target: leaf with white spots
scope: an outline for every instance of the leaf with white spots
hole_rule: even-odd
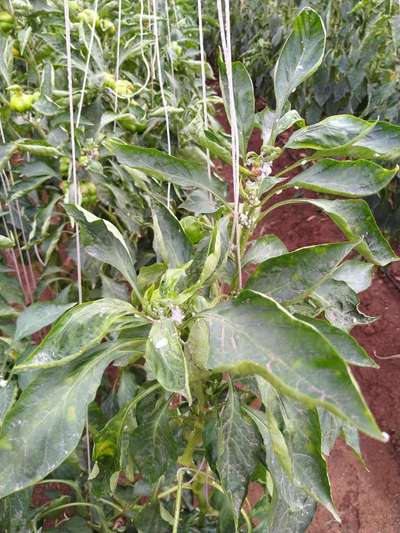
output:
[[[230,498],[234,512],[237,517],[246,494],[248,482],[257,465],[260,446],[260,441],[258,433],[254,425],[241,414],[239,399],[230,384],[227,400],[216,424],[216,459],[215,466],[221,480],[222,486]]]
[[[121,272],[136,291],[137,282],[136,277],[136,272],[134,267],[135,259],[132,254],[132,250],[128,246],[119,230],[110,222],[96,216],[80,206],[69,204],[64,206],[68,214],[79,223],[82,235],[82,242],[88,254],[102,262],[109,264]]]
[[[272,299],[245,289],[235,300],[219,304],[213,308],[200,312],[197,318],[203,322],[205,341],[201,345],[202,352],[196,360],[206,360],[205,365],[209,370],[228,371],[242,375],[261,375],[279,391],[310,406],[321,405],[366,433],[382,441],[383,437],[346,365],[333,345],[313,327],[297,319],[278,303]],[[197,350],[194,344],[191,349]]]
[[[247,288],[257,291],[272,297],[279,302],[294,303],[303,299],[330,277],[349,252],[353,249],[354,243],[333,243],[306,247],[271,258],[261,263],[250,277],[247,284]]]
[[[27,487],[44,478],[66,459],[79,443],[84,426],[88,405],[94,398],[105,368],[123,352],[121,344],[105,345],[96,352],[89,352],[83,358],[62,367],[43,370],[36,378],[22,393],[20,397],[6,416],[0,434],[0,498]]]
[[[16,366],[17,370],[48,367],[63,365],[76,358],[88,350],[96,346],[119,320],[125,316],[134,313],[134,308],[127,302],[120,300],[108,298],[84,303],[76,306],[64,313],[53,326],[48,334],[26,360]]]
[[[191,404],[191,397],[188,378],[188,372],[187,365],[179,333],[172,319],[164,318],[154,322],[150,332],[146,348],[146,361],[149,368],[156,379],[166,390],[184,395]]]

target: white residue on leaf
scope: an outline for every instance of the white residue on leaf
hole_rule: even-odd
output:
[[[155,347],[158,349],[160,349],[167,346],[168,345],[168,341],[167,338],[164,337],[160,339],[155,343]]]

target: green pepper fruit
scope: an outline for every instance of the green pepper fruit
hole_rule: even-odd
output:
[[[117,89],[116,88],[116,82],[114,76],[108,73],[106,73],[105,72],[104,77],[103,87],[112,89],[113,90]]]
[[[21,112],[25,112],[31,110],[33,103],[35,103],[40,96],[40,93],[36,92],[33,94],[28,94],[24,93],[20,86],[14,85],[8,88],[11,94],[10,99],[9,106],[12,111]]]
[[[0,12],[0,32],[6,33],[10,32],[13,28],[15,23],[14,18],[11,14],[5,11],[1,11],[3,12]]]
[[[100,23],[99,23],[101,31],[104,33],[107,33],[112,36],[113,35],[115,34],[116,30],[114,23],[111,20],[107,19],[100,19]]]
[[[87,167],[89,163],[89,159],[88,156],[84,155],[82,155],[78,160],[79,165],[83,168],[85,168]]]
[[[95,205],[97,201],[97,191],[96,186],[93,182],[83,181],[80,184],[80,190],[82,197],[82,206],[87,207]]]
[[[197,244],[205,235],[206,233],[203,228],[202,225],[196,217],[192,216],[187,216],[182,218],[180,222],[187,236],[193,244]]]
[[[115,86],[115,91],[118,97],[131,97],[134,91],[134,87],[132,83],[126,80],[117,80]]]
[[[85,9],[79,13],[77,17],[79,21],[86,23],[90,28],[91,26],[92,28],[94,21],[97,27],[99,23],[99,18],[94,10],[89,9]]]
[[[70,161],[69,157],[65,156],[62,156],[59,161],[59,169],[61,176],[66,177],[69,175],[69,167]]]

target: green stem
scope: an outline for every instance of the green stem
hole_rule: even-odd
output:
[[[285,205],[297,204],[302,202],[302,200],[294,199],[288,199],[274,204],[269,208],[262,212],[258,218],[257,223],[257,225],[270,213],[274,210]]]
[[[173,533],[178,533],[180,514],[181,502],[182,492],[183,470],[179,469],[177,476],[178,480],[178,485],[176,497],[175,513],[174,518]]]
[[[312,160],[312,158],[311,157],[307,157],[297,161],[291,165],[287,167],[272,177],[277,178],[283,176],[292,170],[293,170],[306,163]]]

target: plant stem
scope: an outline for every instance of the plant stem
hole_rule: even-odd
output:
[[[257,223],[258,224],[270,213],[274,210],[285,205],[288,205],[300,203],[303,201],[300,199],[289,199],[273,204],[272,206],[261,213],[258,218]]]
[[[180,514],[181,501],[182,493],[182,487],[183,475],[184,471],[180,468],[177,475],[178,483],[176,498],[175,513],[174,518],[173,533],[178,533]]]

